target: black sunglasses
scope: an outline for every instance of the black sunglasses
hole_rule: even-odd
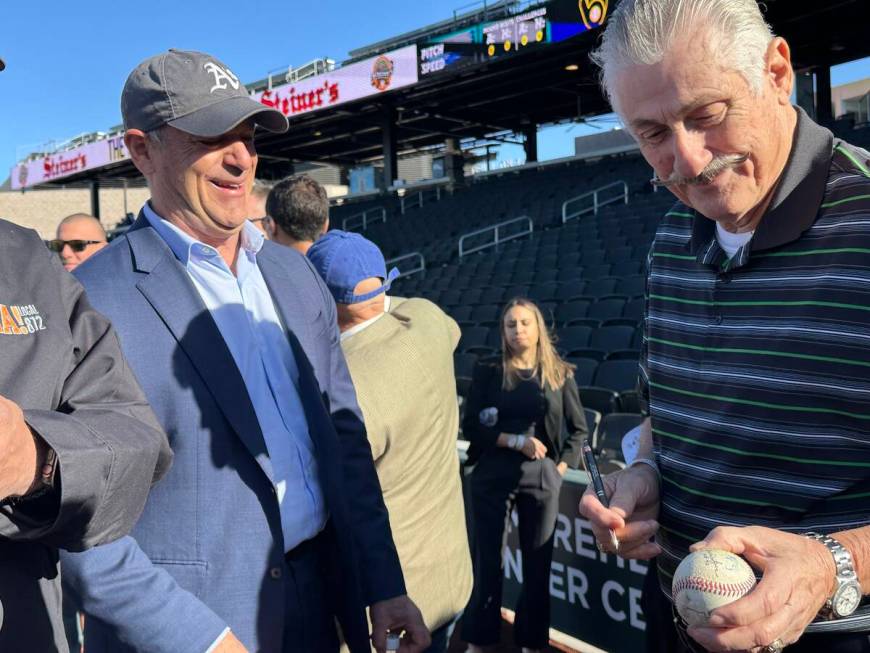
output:
[[[49,249],[54,252],[60,253],[63,249],[65,245],[69,245],[73,252],[82,252],[88,245],[101,243],[104,241],[82,240],[81,239],[69,240],[53,239],[47,243]]]

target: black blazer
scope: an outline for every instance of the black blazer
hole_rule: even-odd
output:
[[[581,460],[581,443],[589,433],[574,377],[569,375],[561,389],[554,391],[545,385],[544,392],[547,408],[544,423],[546,433],[556,450],[548,452],[548,456],[559,462],[566,462],[570,468],[577,468]],[[498,405],[502,389],[503,368],[501,364],[478,363],[475,368],[465,408],[463,423],[463,433],[470,442],[468,454],[468,464],[474,464],[485,451],[497,446],[496,441],[501,432],[517,432],[514,425],[505,424],[500,421],[490,428],[480,423],[479,412],[485,408]],[[567,425],[567,430],[563,429],[563,423]]]

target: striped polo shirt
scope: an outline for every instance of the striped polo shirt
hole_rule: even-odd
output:
[[[835,138],[800,111],[791,153],[769,208],[751,240],[730,259],[715,240],[715,223],[680,203],[661,220],[650,254],[646,324],[639,385],[650,411],[655,449],[662,475],[659,543],[664,551],[658,559],[661,584],[669,597],[673,572],[692,544],[718,525],[759,525],[800,533],[812,530],[829,533],[870,524],[870,154]]]

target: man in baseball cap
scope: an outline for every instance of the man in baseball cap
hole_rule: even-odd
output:
[[[420,652],[430,641],[419,611],[408,598],[358,404],[340,349],[334,303],[309,263],[294,251],[271,243],[249,222],[248,202],[256,171],[255,128],[284,132],[289,124],[282,113],[252,100],[237,76],[217,58],[198,52],[171,50],[143,62],[130,74],[122,94],[125,142],[133,162],[148,181],[151,197],[129,231],[75,270],[99,309],[114,320],[129,361],[174,446],[176,466],[155,489],[132,536],[87,554],[67,554],[63,561],[64,574],[89,615],[86,638],[89,653],[106,651],[320,653],[337,651],[336,617],[352,653],[370,650],[365,607],[370,608],[374,646],[383,651],[388,630],[407,631],[403,651]]]
[[[384,258],[377,245],[357,233],[338,230],[331,230],[315,242],[308,252],[308,257],[320,274],[340,308],[339,313],[339,326],[341,327],[342,314],[341,307],[357,306],[368,302],[386,293],[392,282],[399,274],[399,270],[395,268],[387,272]],[[380,297],[380,306],[384,304],[384,298]]]
[[[372,453],[390,517],[392,530],[409,592],[422,612],[425,623],[432,633],[430,653],[446,653],[455,623],[468,602],[472,587],[472,571],[456,443],[459,419],[453,356],[461,334],[457,324],[437,306],[424,298],[404,298],[386,295],[399,270],[388,270],[379,247],[359,234],[334,229],[312,244],[307,255],[325,281],[336,302],[341,344],[365,420]]]

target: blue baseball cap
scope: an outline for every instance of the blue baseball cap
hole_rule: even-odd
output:
[[[399,270],[394,268],[387,273],[385,260],[377,245],[357,233],[338,230],[331,230],[315,242],[308,251],[307,256],[324,280],[337,303],[344,304],[353,304],[368,300],[388,290],[392,282],[399,274]],[[380,288],[361,295],[354,295],[354,288],[362,281],[375,276],[385,281]]]

